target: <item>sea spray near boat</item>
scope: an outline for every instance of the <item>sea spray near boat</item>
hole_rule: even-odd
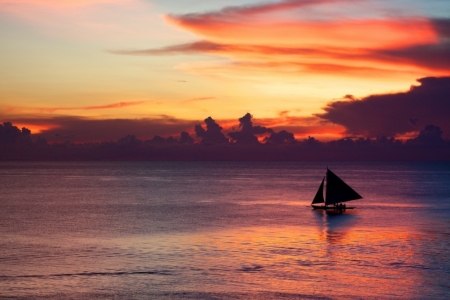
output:
[[[317,209],[336,210],[341,203],[354,200],[361,199],[362,197],[340,178],[330,170],[327,168],[326,176],[324,177],[314,198],[311,204],[313,209]],[[325,182],[326,181],[325,197],[324,199],[323,191]],[[345,207],[345,209],[352,209],[355,207]]]

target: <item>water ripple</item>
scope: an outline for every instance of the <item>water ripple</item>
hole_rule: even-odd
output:
[[[162,270],[164,271],[128,271],[106,272],[92,272],[70,273],[53,274],[43,275],[28,275],[6,276],[0,276],[1,279],[24,278],[41,278],[62,277],[85,276],[111,276],[134,275],[157,275],[168,276],[173,274],[168,271]]]

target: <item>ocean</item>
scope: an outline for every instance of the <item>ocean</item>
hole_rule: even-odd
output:
[[[0,299],[450,299],[450,162],[20,162],[0,162]],[[357,207],[340,215],[311,210],[310,204],[328,167],[365,198],[347,203]]]

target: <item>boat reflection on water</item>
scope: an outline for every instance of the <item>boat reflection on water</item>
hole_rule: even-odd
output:
[[[355,210],[344,214],[332,211],[326,210],[312,210],[312,213],[317,221],[319,229],[319,233],[318,240],[325,240],[331,243],[334,243],[344,238],[347,234],[351,232],[353,228],[356,224],[358,214]]]

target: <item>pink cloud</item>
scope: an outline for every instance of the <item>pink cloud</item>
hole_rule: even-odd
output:
[[[18,2],[10,0],[0,0],[0,15],[6,15],[16,19],[35,34],[66,39],[74,39],[88,41],[92,43],[101,43],[103,48],[107,44],[116,43],[120,44],[138,38],[168,38],[174,30],[164,26],[164,22],[149,2],[140,0],[93,0],[71,1],[55,1],[19,0]],[[161,31],[161,26],[168,29]]]
[[[13,0],[0,0],[0,5],[4,4],[9,5],[27,4],[44,6],[56,8],[70,8],[104,3],[116,3],[125,2],[128,0]]]

